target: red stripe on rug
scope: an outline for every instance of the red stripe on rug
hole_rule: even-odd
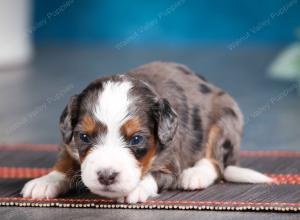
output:
[[[59,148],[59,146],[54,144],[0,144],[0,150],[9,151],[24,150],[29,151],[33,151],[50,152],[57,152]]]
[[[277,202],[248,202],[226,201],[199,201],[177,200],[148,200],[143,203],[146,204],[162,204],[169,205],[173,204],[190,205],[227,205],[248,206],[281,206],[300,207],[300,203]],[[29,198],[11,197],[0,197],[0,201],[12,201],[33,202],[49,202],[82,203],[98,203],[96,202],[103,203],[115,203],[115,201],[108,199],[67,199],[63,198],[43,199],[33,199]]]
[[[240,154],[241,157],[283,157],[287,158],[292,157],[300,157],[300,152],[294,151],[283,151],[277,150],[279,151],[241,151]]]
[[[0,167],[0,178],[9,179],[14,178],[21,179],[34,178],[39,177],[48,173],[52,170],[51,169],[43,168],[37,168],[19,167]]]
[[[5,179],[13,179],[11,178],[20,179],[26,179],[35,178],[46,174],[50,172],[52,170],[48,168],[39,168],[19,167],[0,167],[0,178]],[[294,174],[266,174],[271,177],[275,180],[276,184],[300,184],[300,175]]]
[[[266,174],[270,177],[274,179],[276,183],[274,184],[300,184],[300,175],[292,174]]]

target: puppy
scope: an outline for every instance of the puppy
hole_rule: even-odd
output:
[[[196,74],[186,66],[174,63],[160,62],[154,62],[137,68],[125,74],[96,79],[79,94],[71,97],[60,118],[60,129],[62,136],[62,140],[60,157],[50,173],[42,177],[32,180],[25,185],[22,191],[23,197],[36,198],[55,198],[69,190],[73,178],[80,170],[82,182],[92,193],[129,203],[144,202],[147,198],[155,196],[162,190],[177,188],[187,190],[204,189],[221,179],[233,182],[256,183],[272,182],[270,178],[252,170],[238,167],[238,158],[243,126],[243,119],[242,114],[236,102],[226,93]]]

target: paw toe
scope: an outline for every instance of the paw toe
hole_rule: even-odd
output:
[[[45,193],[47,186],[43,184],[38,184],[38,183],[33,187],[31,197],[35,199],[41,199],[46,198]]]
[[[186,190],[190,190],[203,189],[208,187],[208,186],[212,184],[209,178],[207,178],[205,174],[198,172],[198,170],[194,168],[191,168],[184,170],[181,177],[181,187]]]
[[[132,192],[126,197],[126,202],[128,203],[132,203],[145,202],[147,200],[148,196],[148,194],[141,188],[139,187]]]

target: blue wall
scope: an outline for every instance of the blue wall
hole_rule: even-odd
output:
[[[114,43],[129,40],[136,44],[173,42],[178,43],[211,42],[231,42],[243,38],[250,42],[288,42],[296,39],[295,29],[300,26],[300,0],[228,0],[224,1],[208,0],[155,0],[151,1],[133,0],[55,0],[47,1],[35,0],[34,21],[32,31],[36,40],[40,42],[58,41],[85,42],[91,43],[98,42]]]

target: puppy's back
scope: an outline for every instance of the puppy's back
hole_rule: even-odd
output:
[[[205,147],[205,142],[211,127],[218,126],[223,130],[224,136],[221,141],[228,139],[231,145],[234,145],[232,154],[227,163],[233,164],[237,163],[237,153],[239,149],[240,141],[243,128],[243,117],[239,107],[232,97],[227,93],[210,83],[203,77],[196,74],[185,65],[169,62],[159,62],[159,61],[143,65],[129,72],[129,75],[144,81],[154,88],[160,97],[168,100],[177,113],[179,120],[178,133],[177,137],[183,145],[178,148],[183,148],[186,154],[195,159],[189,160],[192,163],[199,158],[199,156],[204,155]],[[183,161],[183,166],[191,166]],[[182,149],[178,150],[182,153]]]

